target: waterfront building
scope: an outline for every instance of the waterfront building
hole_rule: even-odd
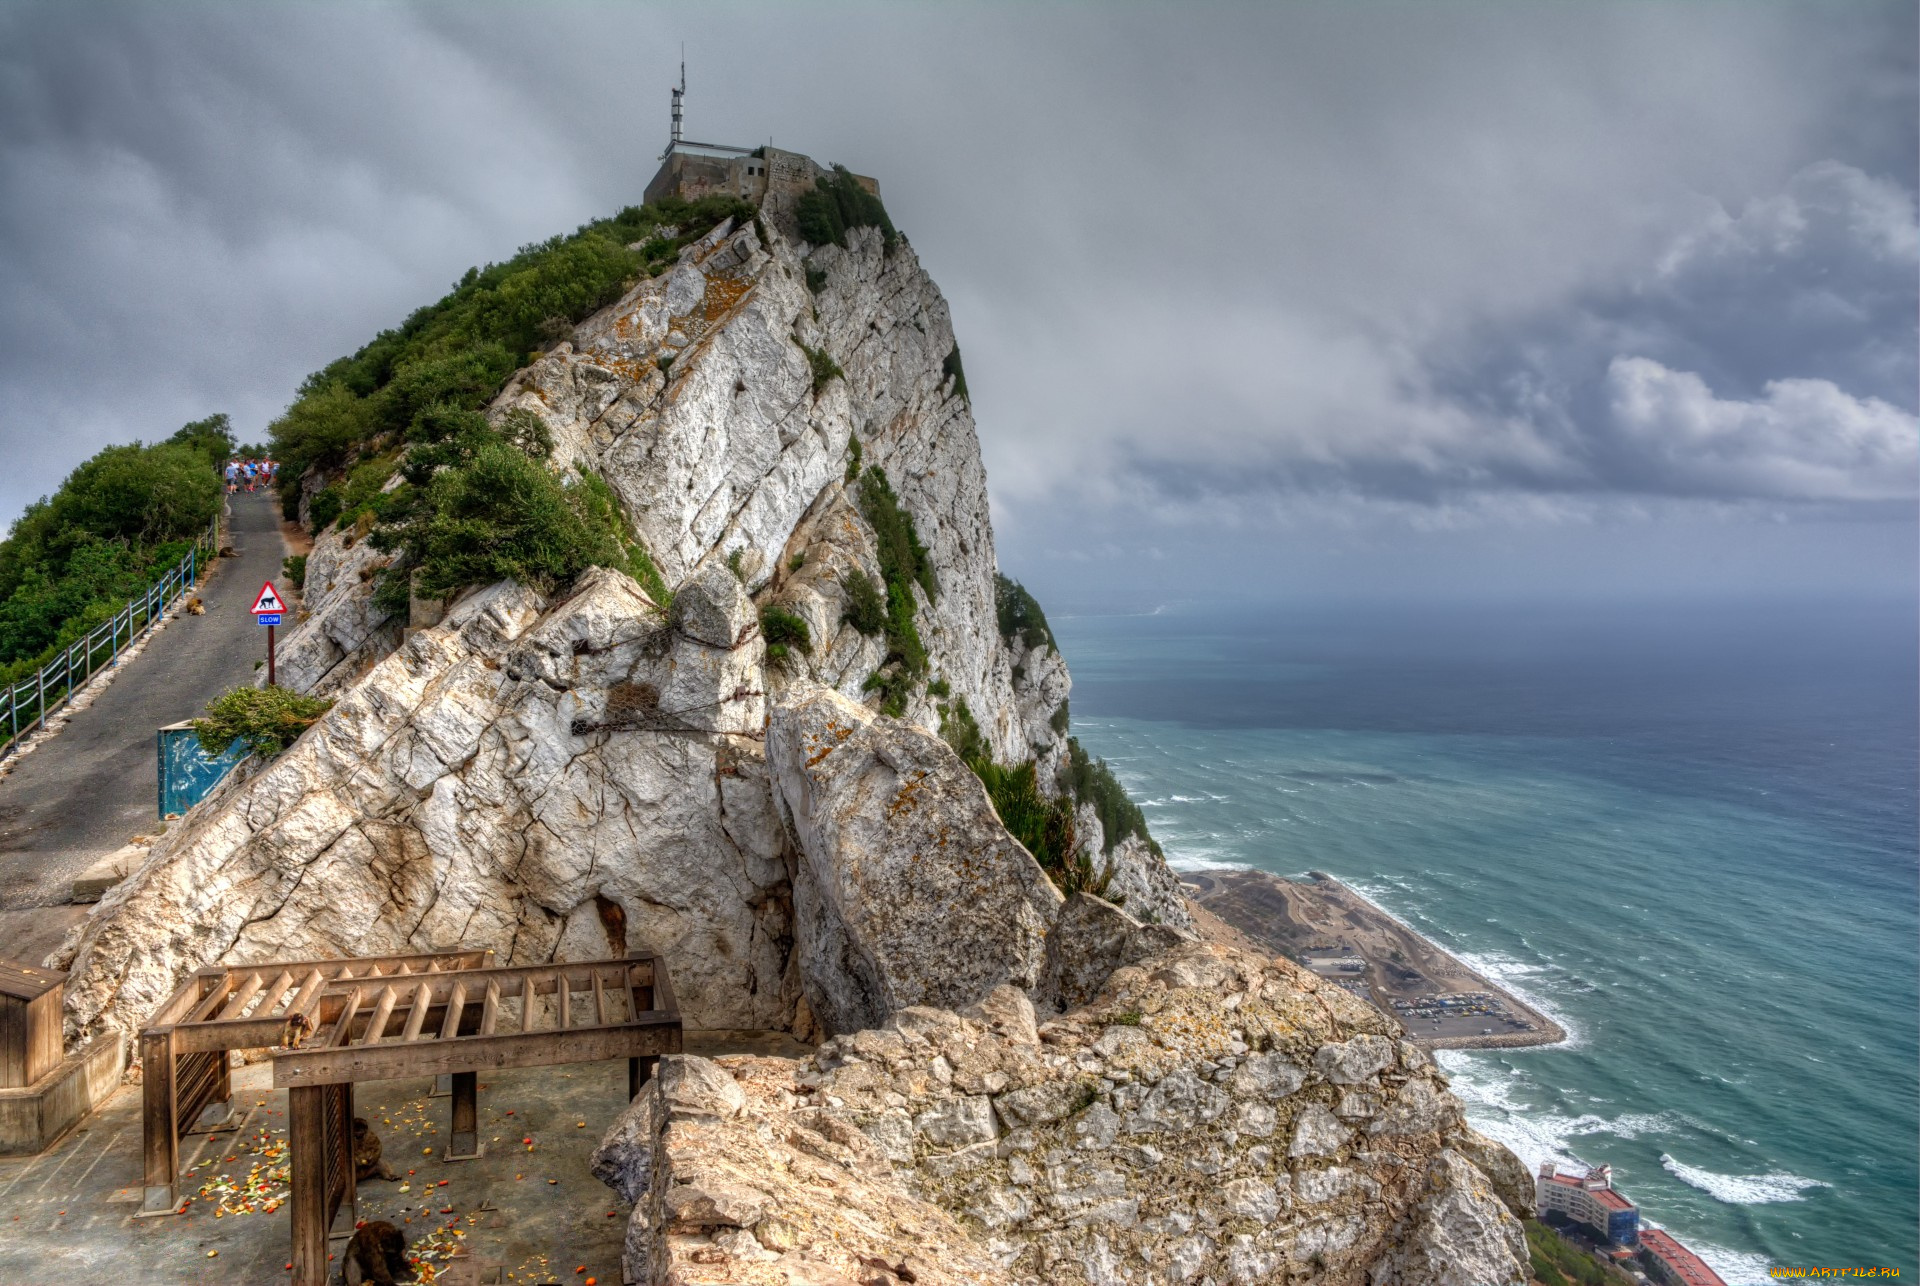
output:
[[[1543,1220],[1550,1222],[1562,1221],[1583,1227],[1606,1247],[1633,1247],[1640,1243],[1638,1208],[1623,1195],[1612,1188],[1611,1167],[1604,1164],[1579,1174],[1564,1174],[1550,1161],[1542,1164],[1536,1180],[1536,1201]],[[1678,1286],[1696,1286],[1690,1282]]]
[[[1726,1286],[1724,1280],[1711,1268],[1667,1233],[1656,1229],[1646,1229],[1640,1233],[1640,1261],[1650,1277],[1663,1286]]]

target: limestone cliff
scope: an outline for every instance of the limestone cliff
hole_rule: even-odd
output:
[[[192,967],[218,960],[487,944],[510,963],[607,952],[599,907],[620,905],[628,942],[670,954],[689,1021],[701,1027],[815,1029],[799,967],[794,880],[805,860],[784,826],[765,762],[768,709],[826,687],[870,708],[881,699],[867,689],[887,644],[849,622],[849,581],[883,578],[875,531],[854,495],[852,460],[882,471],[927,553],[935,593],[910,585],[928,668],[902,692],[906,723],[939,727],[933,680],[970,709],[994,758],[1010,763],[1038,757],[1049,790],[1065,757],[1051,719],[1071,684],[1058,650],[1000,636],[986,482],[969,407],[947,366],[956,347],[945,302],[903,238],[888,247],[877,228],[854,229],[846,246],[806,246],[770,219],[719,226],[509,380],[489,415],[533,410],[554,438],[554,468],[590,467],[610,484],[672,593],[672,613],[620,572],[594,571],[553,600],[507,585],[471,592],[432,627],[408,629],[373,603],[384,555],[356,528],[323,530],[308,560],[303,621],[281,647],[282,682],[339,699],[336,709],[290,752],[204,803],[156,846],[144,868],[109,897],[59,957],[72,971],[69,1036],[128,1031]],[[1112,891],[1140,912],[1186,924],[1176,884],[1158,856],[1137,843],[1117,846]],[[758,614],[771,605],[805,620],[812,645],[769,662]],[[842,375],[818,379],[810,352],[829,356]],[[1098,826],[1079,830],[1101,861]]]

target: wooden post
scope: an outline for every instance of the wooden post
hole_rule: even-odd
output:
[[[179,1133],[176,1120],[173,1044],[171,1027],[141,1033],[143,1108],[144,1186],[142,1213],[151,1214],[173,1213],[176,1209],[175,1190]]]
[[[474,1159],[482,1155],[477,1134],[477,1071],[451,1073],[451,1144],[444,1156],[448,1161]]]
[[[659,1060],[657,1056],[629,1057],[629,1101],[637,1097],[654,1076]]]
[[[267,625],[267,683],[270,687],[276,685],[275,641],[276,627],[272,625]]]
[[[291,1176],[292,1286],[326,1286],[328,1275],[327,1242],[327,1163],[326,1110],[328,1097],[336,1092],[332,1085],[294,1087],[288,1091]],[[347,1173],[351,1176],[351,1134],[348,1130]]]
[[[357,1222],[357,1176],[354,1158],[352,1125],[355,1109],[355,1087],[352,1081],[334,1086],[340,1100],[338,1127],[339,1161],[342,1187],[339,1209],[345,1209],[345,1236],[351,1236]],[[337,1217],[333,1222],[337,1226],[341,1222]]]

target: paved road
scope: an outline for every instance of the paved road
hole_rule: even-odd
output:
[[[274,497],[265,492],[232,497],[229,541],[239,556],[220,560],[199,591],[208,609],[203,616],[182,615],[167,625],[92,704],[0,780],[0,910],[16,912],[65,904],[73,878],[99,857],[123,845],[135,834],[150,833],[156,818],[156,729],[199,714],[211,697],[252,679],[255,661],[264,659],[264,632],[247,612],[263,581],[278,577],[285,552]],[[0,920],[0,954],[29,960],[45,933],[34,918],[9,914]],[[6,939],[30,932],[31,944]]]

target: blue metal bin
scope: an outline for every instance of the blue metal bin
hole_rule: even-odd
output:
[[[237,740],[218,756],[208,755],[202,748],[189,720],[159,728],[157,735],[158,779],[158,814],[161,818],[183,814],[208,794],[251,750],[245,742]]]

